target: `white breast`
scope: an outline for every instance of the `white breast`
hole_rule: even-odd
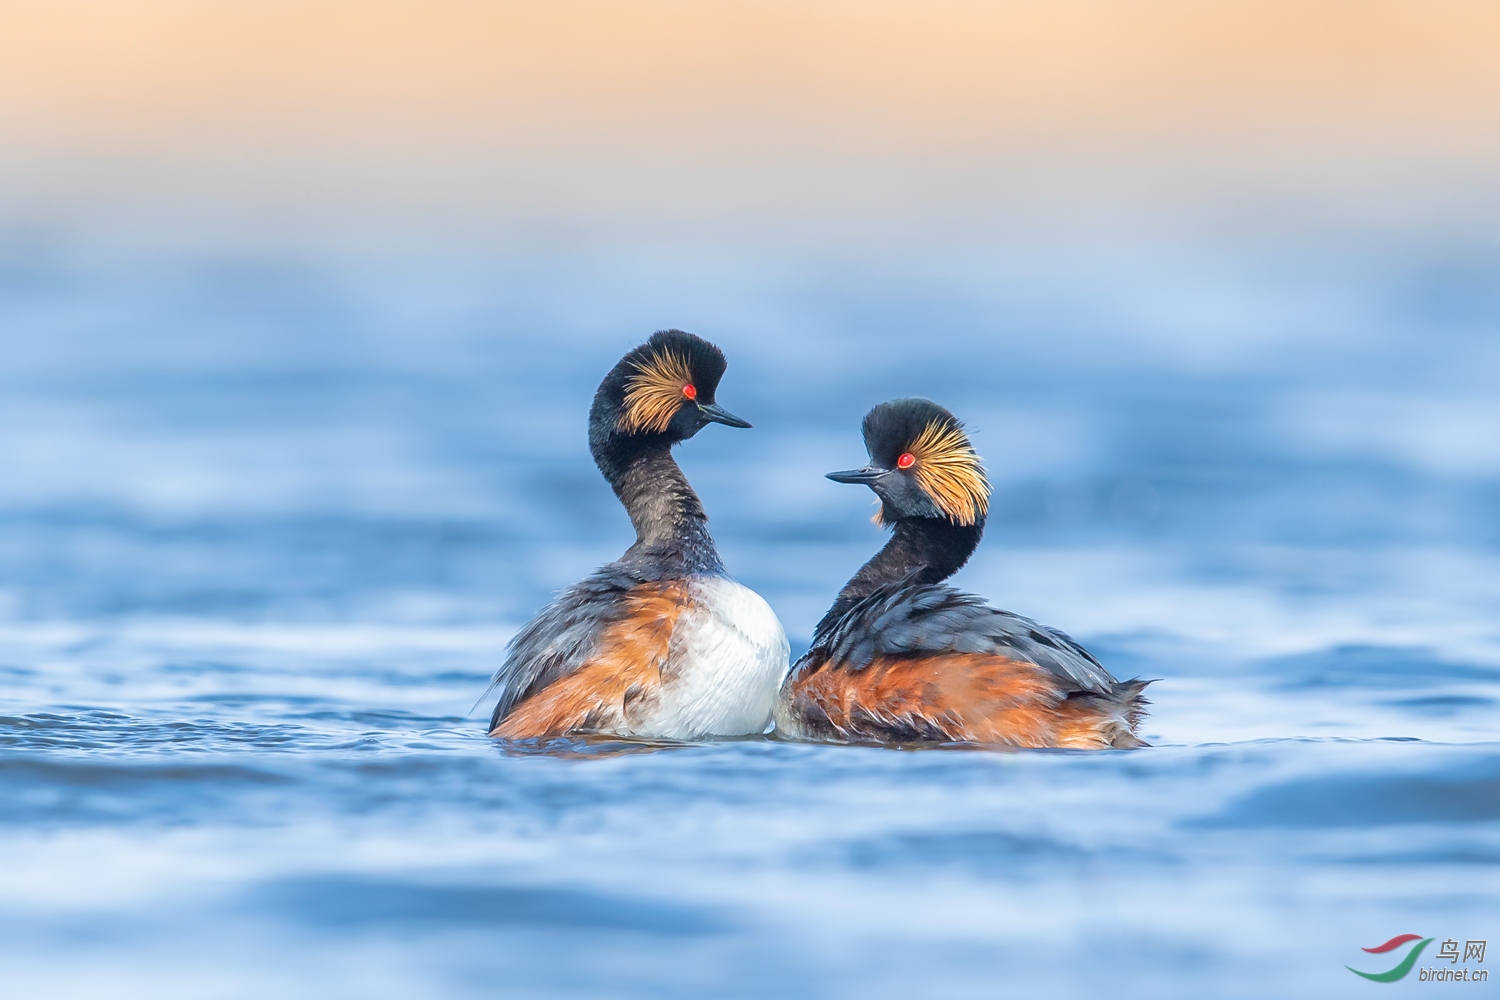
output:
[[[691,585],[692,603],[679,617],[674,628],[660,691],[646,717],[635,722],[640,735],[686,740],[715,736],[753,735],[765,732],[770,722],[780,685],[789,667],[789,645],[782,626],[767,602],[753,591],[726,577],[695,579]]]

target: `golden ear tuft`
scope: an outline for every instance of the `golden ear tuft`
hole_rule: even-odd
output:
[[[918,482],[949,519],[960,525],[972,525],[987,512],[990,489],[981,461],[963,431],[956,425],[940,420],[933,420],[906,449],[915,460],[910,467]]]
[[[661,433],[666,431],[681,404],[691,397],[686,390],[693,385],[692,371],[686,359],[668,350],[637,363],[637,371],[627,380],[623,407],[617,422],[619,430],[625,433],[651,432]]]

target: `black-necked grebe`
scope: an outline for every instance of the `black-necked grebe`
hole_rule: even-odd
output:
[[[943,582],[967,561],[983,535],[990,488],[980,460],[958,420],[948,410],[921,398],[883,403],[867,413],[862,427],[871,462],[863,469],[828,474],[836,482],[869,484],[882,504],[876,520],[894,529],[892,539],[848,582],[815,630],[812,646],[787,676],[776,710],[777,731],[786,738],[836,742],[885,743],[960,742],[1020,747],[1119,748],[1144,746],[1134,733],[1144,712],[1143,681],[1117,682],[1095,658],[1066,634],[985,604],[980,598],[958,592]]]
[[[491,735],[511,739],[541,739],[598,733],[626,738],[679,740],[764,733],[770,722],[778,687],[788,667],[789,645],[778,619],[762,597],[726,576],[699,499],[671,455],[671,448],[713,421],[737,428],[751,426],[715,404],[715,391],[727,365],[718,347],[690,333],[668,329],[627,354],[602,381],[590,410],[589,439],[593,459],[627,510],[638,538],[623,556],[564,592],[516,635],[494,680],[501,693],[491,719]]]

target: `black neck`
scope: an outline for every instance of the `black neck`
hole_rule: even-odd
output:
[[[722,568],[700,499],[671,455],[671,440],[661,437],[614,439],[595,451],[596,463],[628,512],[638,538],[620,561],[652,578],[698,573],[721,573]]]
[[[833,606],[818,627],[818,632],[837,621],[851,607],[883,586],[902,581],[923,584],[938,583],[948,578],[965,564],[983,536],[983,521],[971,526],[961,526],[945,519],[912,518],[896,522],[892,536],[883,548],[859,570],[840,592]]]

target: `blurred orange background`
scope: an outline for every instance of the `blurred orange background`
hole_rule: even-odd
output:
[[[919,246],[1121,224],[1131,231],[1173,218],[1295,219],[1329,225],[1480,233],[1495,222],[1500,158],[1500,5],[1482,0],[1250,2],[1067,0],[976,3],[816,2],[303,2],[42,0],[0,3],[0,222],[61,228],[73,239],[409,248],[411,241],[504,247],[534,242],[700,240],[859,255],[890,241]]]

